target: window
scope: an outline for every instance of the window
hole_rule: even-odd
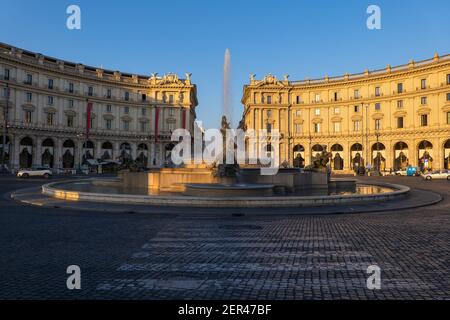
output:
[[[124,112],[125,114],[129,114],[129,107],[127,106],[125,107],[124,108]]]
[[[338,101],[338,92],[334,92],[334,101]]]
[[[314,112],[315,116],[320,116],[320,109],[318,108],[316,108]]]
[[[426,89],[426,79],[422,79],[421,82],[421,89]]]
[[[341,130],[341,123],[339,122],[334,122],[333,124],[333,128],[335,133],[339,133]]]
[[[447,112],[447,124],[449,124],[450,126],[450,112]]]
[[[73,108],[74,106],[74,100],[69,100],[68,102],[69,108]]]
[[[88,96],[93,96],[93,88],[94,87],[90,86],[88,88]]]
[[[315,97],[315,102],[320,102],[321,98],[320,100],[320,94],[316,94]]]
[[[53,79],[48,79],[48,89],[53,89],[54,82]]]
[[[301,97],[300,96],[296,96],[296,104],[300,104],[301,102]]]
[[[147,99],[147,95],[146,94],[142,94],[141,99],[144,103]]]
[[[354,112],[357,112],[355,113],[360,112],[360,106],[359,105],[355,105],[354,108]]]
[[[111,105],[107,105],[106,108],[106,110],[109,114],[112,110],[112,106]]]
[[[108,119],[105,121],[105,125],[107,130],[111,130],[112,128],[112,120]]]
[[[169,108],[169,114],[170,116],[174,116],[174,108]]]
[[[375,130],[380,130],[381,128],[381,120],[379,119],[375,119]]]
[[[319,123],[314,123],[314,133],[320,133],[321,129],[321,124]]]
[[[421,105],[426,105],[427,103],[427,97],[421,97]]]
[[[447,78],[446,76],[447,80],[447,85],[449,85],[450,83],[450,74],[447,74]]]
[[[403,109],[403,100],[398,100],[397,103],[397,108],[401,109],[402,107]]]
[[[25,84],[31,85],[32,83],[32,78],[33,78],[31,74],[27,74],[27,78],[25,82]]]
[[[32,93],[31,92],[27,92],[26,95],[26,100],[27,102],[31,102],[32,100]]]
[[[399,93],[403,93],[403,83],[398,83],[397,86],[397,92]]]
[[[450,93],[447,93],[446,97],[447,95],[447,101],[450,101]]]
[[[67,116],[67,127],[71,127],[70,128],[74,127],[74,116],[69,116],[71,115]]]
[[[32,111],[28,110],[26,110],[24,116],[24,122],[28,124],[32,122]]]
[[[49,126],[53,125],[54,114],[52,113],[47,113],[46,116],[46,121],[47,125],[51,125]]]
[[[3,91],[3,97],[7,99],[9,98],[9,92],[10,94],[9,89],[10,88],[4,88]]]
[[[10,71],[9,69],[5,69],[4,72],[4,80],[9,80],[10,78]]]
[[[171,94],[169,96],[169,103],[173,103],[174,101],[174,96],[175,95]]]
[[[128,131],[129,131],[130,127],[130,122],[128,121],[123,121],[123,130]]]
[[[112,95],[112,93],[111,89],[107,89],[107,98],[110,99],[111,99]]]
[[[52,96],[48,96],[47,103],[49,105],[53,105],[54,103],[54,98]]]
[[[140,131],[142,132],[146,132],[147,130],[147,122],[140,122]],[[172,130],[174,129],[169,129]]]
[[[124,97],[125,101],[129,101],[129,92],[125,92],[125,96]]]
[[[355,131],[359,131],[361,127],[361,122],[359,121],[354,121],[353,124],[353,130]]]
[[[360,97],[360,93],[358,89],[354,90],[354,97],[355,99],[359,99]]]
[[[272,129],[272,124],[268,123],[266,127],[267,129],[267,133],[271,133]]]
[[[142,108],[141,111],[141,115],[144,116],[146,115],[146,108]]]
[[[270,110],[267,110],[267,116],[269,119],[272,115],[272,110],[268,109]]]
[[[380,87],[376,87],[375,90],[375,96],[378,97],[380,96]]]
[[[375,109],[376,111],[380,111],[381,109],[381,104],[379,103],[375,103]]]
[[[301,124],[295,124],[295,133],[297,134],[301,134],[302,130],[301,129]]]
[[[397,120],[397,128],[404,128],[404,117],[398,117]]]
[[[74,84],[73,83],[69,83],[69,93],[74,93]]]
[[[422,115],[421,116],[421,126],[427,126],[428,124],[428,115],[424,114]]]
[[[340,114],[340,108],[339,107],[335,107],[334,110],[334,114]]]
[[[268,95],[270,96],[267,96],[267,104],[271,104],[272,100],[272,96]]]

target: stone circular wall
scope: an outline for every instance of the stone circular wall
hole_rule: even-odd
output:
[[[50,183],[42,186],[42,194],[63,200],[129,204],[135,204],[157,206],[196,207],[247,208],[293,207],[316,206],[327,206],[349,204],[358,204],[372,202],[380,202],[392,200],[401,199],[408,195],[410,188],[405,186],[393,184],[383,183],[363,184],[368,185],[390,188],[394,191],[377,194],[372,194],[317,196],[283,196],[261,197],[235,197],[231,198],[217,197],[198,197],[178,195],[166,195],[156,196],[125,194],[115,194],[83,192],[66,190],[61,186],[71,182],[60,182]]]

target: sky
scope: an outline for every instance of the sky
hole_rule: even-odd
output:
[[[65,60],[129,73],[148,74],[156,72],[160,75],[171,72],[177,73],[183,79],[186,72],[192,73],[192,81],[197,85],[198,95],[197,119],[207,128],[219,126],[222,112],[222,89],[224,53],[228,47],[231,53],[231,87],[234,127],[242,116],[243,107],[240,101],[244,84],[249,83],[249,74],[254,73],[258,80],[271,73],[282,79],[284,74],[290,74],[290,80],[298,80],[363,72],[366,67],[370,70],[384,68],[387,64],[396,65],[407,63],[410,59],[419,60],[431,58],[436,51],[441,55],[450,54],[450,0],[370,0],[316,0],[312,1],[294,0],[172,0],[168,1],[140,0],[115,1],[99,0],[42,0],[36,1],[0,0],[0,41],[5,43]],[[367,7],[373,3],[381,8],[381,30],[369,30],[366,25]],[[81,8],[81,30],[68,30],[66,8],[73,3]]]

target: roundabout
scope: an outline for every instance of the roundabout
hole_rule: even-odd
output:
[[[49,183],[36,187],[18,190],[10,194],[11,198],[23,204],[42,207],[94,212],[135,213],[157,215],[182,215],[186,213],[204,216],[286,215],[314,215],[347,214],[395,211],[424,207],[438,203],[442,200],[442,196],[432,191],[412,189],[410,187],[384,181],[360,180],[357,185],[361,194],[347,194],[343,193],[328,195],[248,197],[230,197],[226,198],[202,197],[195,197],[169,193],[137,194],[118,194],[117,190],[107,184],[114,179],[95,180],[97,185],[88,190],[94,180],[87,179],[74,181],[66,180]],[[378,193],[362,195],[363,191],[376,189]]]

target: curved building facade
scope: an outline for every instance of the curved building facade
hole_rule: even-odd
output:
[[[168,158],[173,145],[170,140],[172,130],[179,128],[192,130],[196,116],[197,92],[195,84],[191,83],[190,74],[186,74],[185,79],[180,79],[174,74],[167,74],[161,77],[156,74],[147,76],[123,73],[60,60],[4,44],[0,44],[0,121],[1,125],[0,138],[0,148],[4,149],[5,161],[9,168],[16,169],[37,166],[44,166],[56,169],[71,169],[87,163],[89,159],[136,160],[146,167],[161,166]]]
[[[410,165],[426,169],[449,169],[450,141],[450,55],[440,57],[436,54],[433,59],[417,62],[411,61],[405,65],[394,67],[388,66],[384,69],[337,77],[327,77],[316,80],[290,81],[287,75],[281,80],[270,74],[258,81],[251,75],[249,84],[244,86],[242,101],[244,109],[241,127],[254,129],[279,130],[281,134],[280,147],[280,163],[302,167],[311,163],[312,158],[325,147],[332,153],[331,167],[334,172],[349,173],[361,166],[383,170],[394,170],[403,169]]]

